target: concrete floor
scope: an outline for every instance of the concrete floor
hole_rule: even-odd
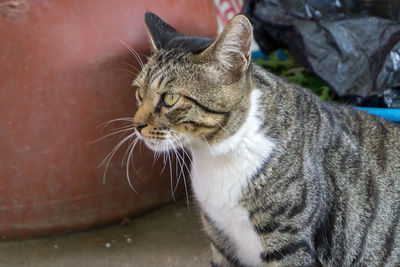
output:
[[[202,231],[196,208],[187,209],[185,201],[179,201],[140,217],[131,219],[128,225],[118,224],[90,231],[59,235],[41,239],[0,243],[0,266],[13,267],[35,266],[46,267],[71,266],[75,267],[82,266],[89,267],[116,266],[120,267],[129,266],[209,266],[210,252],[208,241]]]

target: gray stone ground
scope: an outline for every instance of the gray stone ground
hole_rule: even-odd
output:
[[[94,266],[98,267],[109,266],[116,266],[120,267],[131,266],[209,266],[210,252],[208,242],[202,231],[196,208],[187,209],[185,201],[178,201],[143,216],[131,219],[128,225],[118,224],[90,231],[59,235],[33,240],[0,243],[0,266],[11,267],[37,266],[42,267],[56,267],[63,266],[67,267]]]

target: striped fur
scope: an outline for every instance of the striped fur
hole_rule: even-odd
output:
[[[178,149],[180,143],[192,150],[192,188],[201,209],[202,221],[210,239],[213,256],[210,266],[400,266],[400,129],[398,125],[345,106],[322,102],[308,90],[288,83],[248,61],[248,45],[251,40],[251,27],[244,15],[235,17],[216,41],[207,39],[184,37],[167,26],[169,38],[153,25],[163,25],[155,15],[151,14],[147,25],[154,47],[154,53],[134,83],[144,92],[144,99],[138,99],[139,106],[133,121],[145,124],[139,135],[152,150],[159,151],[167,141]],[[180,94],[179,100],[171,108],[163,105],[163,96],[167,93]],[[232,39],[238,44],[232,45]]]

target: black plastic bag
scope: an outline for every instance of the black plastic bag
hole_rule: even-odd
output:
[[[267,54],[278,48],[287,48],[299,63],[311,70],[335,90],[338,95],[356,95],[364,97],[372,95],[383,95],[383,91],[400,87],[400,0],[395,0],[248,0],[242,12],[249,17],[254,27],[255,38],[262,51]]]

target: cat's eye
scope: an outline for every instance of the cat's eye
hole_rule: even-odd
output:
[[[144,97],[144,94],[142,89],[137,89],[136,93],[137,97],[140,101],[142,101]]]
[[[171,107],[172,106],[176,103],[180,96],[178,95],[180,94],[169,93],[171,94],[165,94],[164,99],[164,103],[167,107]]]

